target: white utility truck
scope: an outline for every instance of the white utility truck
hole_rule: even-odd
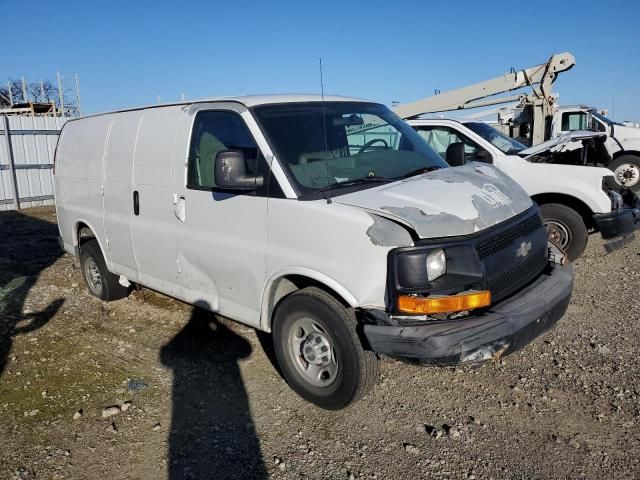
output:
[[[553,326],[566,313],[574,276],[561,251],[549,243],[537,206],[516,182],[492,165],[477,163],[452,168],[406,123],[381,104],[341,97],[282,95],[213,99],[147,107],[85,117],[68,121],[61,132],[55,160],[55,194],[61,241],[65,250],[79,257],[82,273],[90,293],[105,301],[124,297],[134,282],[272,334],[276,357],[286,382],[302,397],[326,409],[338,409],[358,399],[377,379],[377,353],[432,364],[478,363],[512,352]]]
[[[585,151],[582,144],[585,138],[592,138],[594,133],[580,131],[568,132],[553,140],[528,148],[485,123],[474,120],[433,118],[408,121],[441,156],[452,164],[476,160],[492,164],[516,180],[539,206],[550,239],[563,249],[572,261],[580,256],[586,246],[589,232],[600,232],[603,238],[611,241],[604,245],[609,251],[622,246],[632,238],[636,223],[640,221],[640,205],[635,194],[627,190],[621,195],[617,190],[609,169],[566,164],[579,162]],[[460,160],[453,158],[457,145],[462,156]]]
[[[597,132],[601,132],[606,135],[605,147],[607,155],[599,157],[599,163],[614,172],[614,178],[618,184],[635,192],[640,192],[640,129],[611,120],[603,113],[594,108],[583,105],[571,106],[557,106],[553,104],[551,122],[544,140],[558,138],[571,132],[587,130]],[[522,130],[528,130],[529,122],[533,121],[533,117],[529,113],[526,104],[515,106],[508,116],[501,112],[498,116],[498,128],[505,129],[510,136],[518,136]]]
[[[515,69],[498,77],[471,85],[448,91],[395,107],[394,111],[403,118],[408,119],[423,114],[473,109],[504,104],[513,104],[517,106],[481,112],[478,116],[488,113],[498,113],[497,128],[527,146],[536,145],[575,130],[591,130],[602,133],[604,137],[600,143],[585,139],[585,151],[589,149],[589,154],[582,157],[583,165],[607,167],[614,172],[614,178],[619,185],[640,193],[640,130],[614,122],[589,107],[557,107],[558,96],[551,91],[558,75],[571,69],[575,64],[575,58],[568,52],[553,55],[546,63],[515,71]],[[530,93],[502,94],[523,89],[530,88]]]

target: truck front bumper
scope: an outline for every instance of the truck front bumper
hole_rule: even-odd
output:
[[[636,208],[623,208],[618,210],[603,214],[597,214],[593,216],[594,224],[604,240],[613,240],[603,245],[608,253],[623,247],[634,238],[633,232],[640,227],[640,209]]]
[[[630,234],[639,226],[640,218],[636,219],[634,209],[626,208],[622,208],[622,209],[603,214],[597,214],[593,216],[594,223],[604,239],[609,239]]]
[[[428,320],[407,325],[397,324],[364,324],[364,334],[370,346],[375,352],[394,357],[401,357],[432,365],[452,365],[466,363],[481,363],[514,352],[529,343],[535,338],[550,329],[565,313],[569,303],[573,286],[573,270],[571,266],[553,266],[549,272],[540,276],[536,281],[513,296],[495,305],[482,315],[452,320]]]

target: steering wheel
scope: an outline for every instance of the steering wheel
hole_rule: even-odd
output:
[[[384,148],[386,149],[390,148],[388,144],[384,139],[380,138],[376,138],[365,143],[359,150],[357,154],[361,154],[363,153],[374,144],[376,143],[380,143],[384,144]]]

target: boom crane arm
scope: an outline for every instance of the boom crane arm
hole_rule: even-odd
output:
[[[545,112],[554,101],[551,95],[552,87],[559,73],[570,70],[575,64],[575,58],[571,53],[565,52],[551,56],[548,62],[525,69],[510,72],[496,78],[429,97],[405,104],[399,105],[393,108],[396,114],[405,119],[412,118],[423,114],[465,109],[501,104],[529,98],[533,104],[541,106]],[[528,86],[532,87],[533,93],[528,96],[524,94],[506,97],[490,98],[496,95]]]

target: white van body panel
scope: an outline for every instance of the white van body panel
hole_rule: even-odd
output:
[[[103,209],[102,183],[103,161],[111,118],[106,116],[89,117],[83,122],[69,121],[63,128],[59,140],[56,158],[55,178],[56,209],[65,250],[72,252],[79,242],[77,227],[81,222],[90,228],[99,240],[101,248],[105,252],[105,242],[102,213]],[[82,142],[66,140],[70,138],[82,138]]]
[[[133,111],[113,116],[110,128],[109,136],[104,165],[104,190],[103,215],[105,237],[108,241],[108,247],[104,253],[106,260],[111,266],[112,271],[125,276],[133,281],[139,281],[137,265],[134,252],[131,233],[132,213],[132,170],[138,133],[142,117],[142,111]]]
[[[516,155],[506,155],[489,142],[457,120],[445,119],[420,119],[407,122],[415,128],[422,125],[431,126],[444,126],[454,129],[475,142],[490,153],[495,166],[510,176],[521,185],[530,196],[545,194],[558,194],[569,195],[581,201],[590,208],[593,213],[611,213],[611,201],[601,187],[603,177],[611,175],[611,171],[605,168],[555,164],[535,163],[530,162]]]

